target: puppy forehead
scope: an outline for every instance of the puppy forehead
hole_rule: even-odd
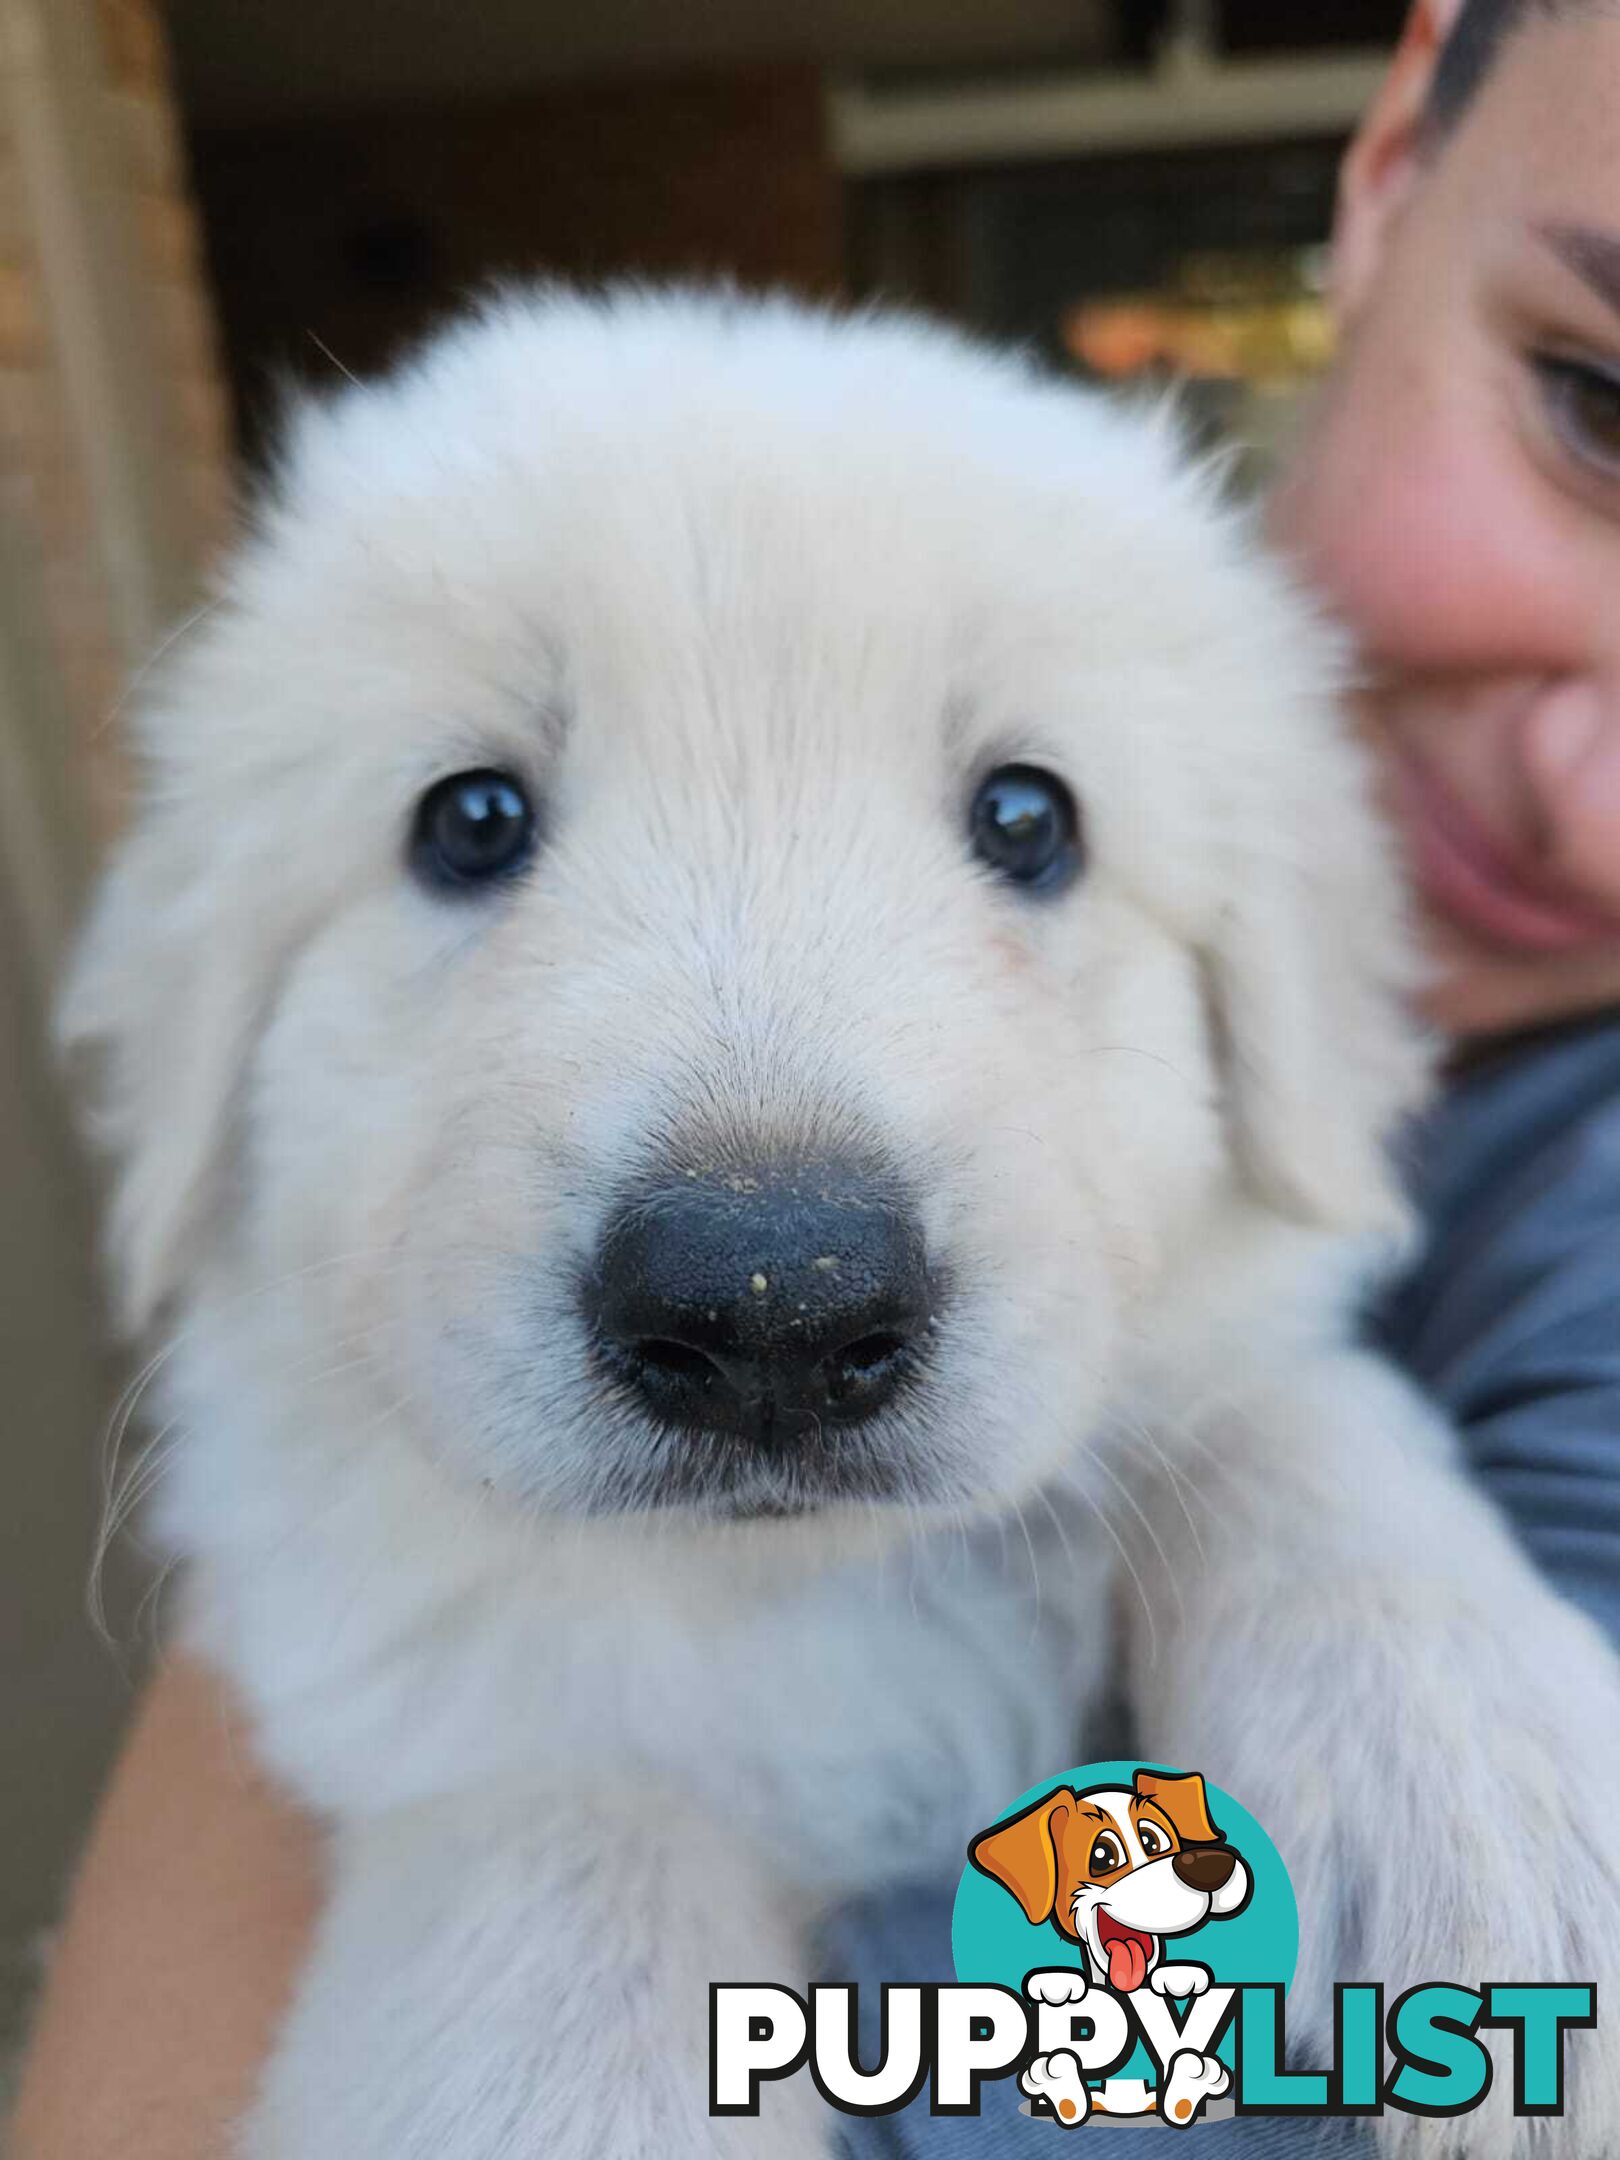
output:
[[[172,698],[149,703],[142,721],[161,757],[207,783],[277,800],[319,768],[333,824],[395,827],[421,786],[456,766],[514,762],[546,783],[560,749],[578,783],[557,812],[642,792],[652,814],[673,785],[695,806],[783,804],[841,820],[873,772],[955,819],[970,771],[1010,757],[1055,763],[1082,797],[1098,852],[1161,917],[1186,932],[1218,905],[1223,876],[1211,835],[1278,829],[1304,713],[1312,718],[1328,678],[1314,624],[1178,466],[1168,433],[908,321],[836,323],[787,306],[746,309],[686,298],[518,302],[443,338],[404,374],[307,414],[286,462],[284,487],[232,579],[229,602],[181,660]]]
[[[906,526],[920,536],[953,500],[971,516],[988,491],[1021,492],[1030,505],[1114,507],[1146,539],[1156,524],[1185,510],[1189,494],[1167,433],[957,338],[900,318],[835,319],[791,306],[729,307],[693,295],[652,300],[621,296],[603,305],[557,298],[513,304],[441,336],[410,369],[303,412],[288,457],[291,481],[326,516],[386,503],[396,514],[457,496],[520,507],[531,525],[587,519],[627,541],[643,521],[636,506],[660,516],[686,500],[752,528],[772,495],[862,510],[846,540]],[[668,555],[683,536],[664,530],[659,556]]]
[[[1195,614],[1206,581],[1175,576],[1167,553],[1208,542],[1161,438],[1095,403],[908,324],[836,324],[777,309],[737,317],[694,301],[594,309],[575,303],[514,308],[443,341],[410,373],[307,416],[293,454],[278,532],[285,554],[306,564],[303,604],[366,627],[408,666],[429,647],[479,680],[562,668],[601,718],[625,713],[614,697],[662,678],[672,695],[700,676],[712,694],[716,661],[752,687],[819,689],[824,725],[894,695],[891,725],[935,724],[952,689],[1038,698],[1041,672],[1106,674],[1112,658],[1141,659],[1142,577],[1153,570],[1158,645],[1184,643],[1175,613]]]

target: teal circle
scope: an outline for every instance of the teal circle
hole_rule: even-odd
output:
[[[1212,1818],[1249,1868],[1254,1888],[1245,1910],[1228,1919],[1212,1919],[1200,1929],[1174,1939],[1174,1958],[1206,1965],[1217,1984],[1291,1984],[1297,1963],[1299,1940],[1298,1910],[1287,1871],[1272,1841],[1254,1817],[1227,1792],[1205,1780]],[[969,1861],[956,1894],[952,1927],[953,1964],[960,1984],[993,1983],[1018,1993],[1031,1970],[1085,1967],[1083,1950],[1049,1923],[1031,1926],[1016,1898]],[[1063,1786],[1082,1794],[1099,1787],[1130,1787],[1139,1769],[1175,1777],[1185,1772],[1128,1759],[1086,1764],[1036,1784],[1010,1804],[996,1822],[1004,1821]],[[1145,2049],[1140,2046],[1116,2075],[1152,2081],[1155,2072]],[[1231,2067],[1234,2037],[1230,2030],[1216,2052]]]

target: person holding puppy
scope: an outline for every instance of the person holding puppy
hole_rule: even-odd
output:
[[[1357,636],[1367,685],[1360,709],[1408,868],[1434,970],[1426,1010],[1457,1044],[1450,1090],[1414,1150],[1429,1250],[1386,1314],[1385,1340],[1451,1413],[1472,1464],[1563,1590],[1620,1640],[1620,906],[1620,263],[1619,10],[1578,0],[1419,0],[1387,81],[1345,161],[1333,267],[1343,353],[1272,509],[1273,530]]]
[[[1346,160],[1334,258],[1343,355],[1272,509],[1273,534],[1356,633],[1365,662],[1360,710],[1412,876],[1433,968],[1427,1010],[1458,1044],[1449,1091],[1421,1134],[1413,1172],[1432,1242],[1380,1321],[1386,1343],[1452,1415],[1471,1464],[1558,1588],[1620,1638],[1620,1347],[1614,1284],[1620,1257],[1620,487],[1620,139],[1620,7],[1611,0],[1417,0],[1391,72]],[[249,1737],[206,1672],[176,1661],[158,1674],[105,1807],[55,1961],[12,2133],[17,2160],[223,2155],[320,1908],[314,1834],[252,1772]],[[847,1918],[834,1958],[841,1975],[874,1981],[938,1976],[943,1912],[922,1893]],[[994,2149],[999,2125],[917,2124],[915,2150]],[[1301,2150],[1263,2122],[1205,2130],[1238,2151]],[[905,2123],[852,2126],[887,2150],[913,2150]]]

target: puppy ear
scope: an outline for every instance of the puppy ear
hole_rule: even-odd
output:
[[[974,1865],[1008,1889],[1018,1901],[1031,1924],[1040,1925],[1052,1918],[1057,1904],[1060,1876],[1055,1834],[1073,1810],[1075,1795],[1064,1787],[971,1841],[968,1855]]]
[[[132,1334],[145,1328],[185,1278],[204,1225],[220,1203],[232,1110],[253,1038],[272,934],[245,894],[257,884],[241,860],[226,865],[204,854],[195,834],[212,821],[179,803],[149,812],[115,854],[85,926],[58,1012],[57,1035],[64,1052],[93,1062],[89,1123],[91,1138],[115,1163],[115,1179],[107,1236],[122,1322]]]
[[[1210,1817],[1204,1780],[1200,1774],[1172,1775],[1138,1770],[1132,1783],[1138,1800],[1151,1800],[1167,1816],[1183,1843],[1206,1844],[1222,1842],[1222,1835]]]
[[[1405,1008],[1418,980],[1401,917],[1398,882],[1350,770],[1331,762],[1346,785],[1343,801],[1318,807],[1329,822],[1318,838],[1305,819],[1233,868],[1226,907],[1204,956],[1211,1024],[1235,1160],[1246,1186],[1271,1209],[1308,1225],[1348,1233],[1405,1234],[1410,1217],[1390,1160],[1389,1144],[1402,1116],[1420,1104],[1428,1075],[1429,1049]]]

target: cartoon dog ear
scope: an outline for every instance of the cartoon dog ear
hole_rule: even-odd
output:
[[[1151,1800],[1168,1818],[1182,1842],[1188,1844],[1217,1844],[1223,1842],[1222,1834],[1210,1818],[1204,1780],[1200,1774],[1171,1775],[1138,1770],[1133,1781],[1134,1793],[1139,1800]]]
[[[1075,1795],[1066,1788],[1060,1788],[1012,1818],[977,1836],[968,1847],[972,1863],[1012,1893],[1032,1925],[1042,1925],[1053,1917],[1059,1893],[1059,1868],[1055,1832],[1073,1810]]]

